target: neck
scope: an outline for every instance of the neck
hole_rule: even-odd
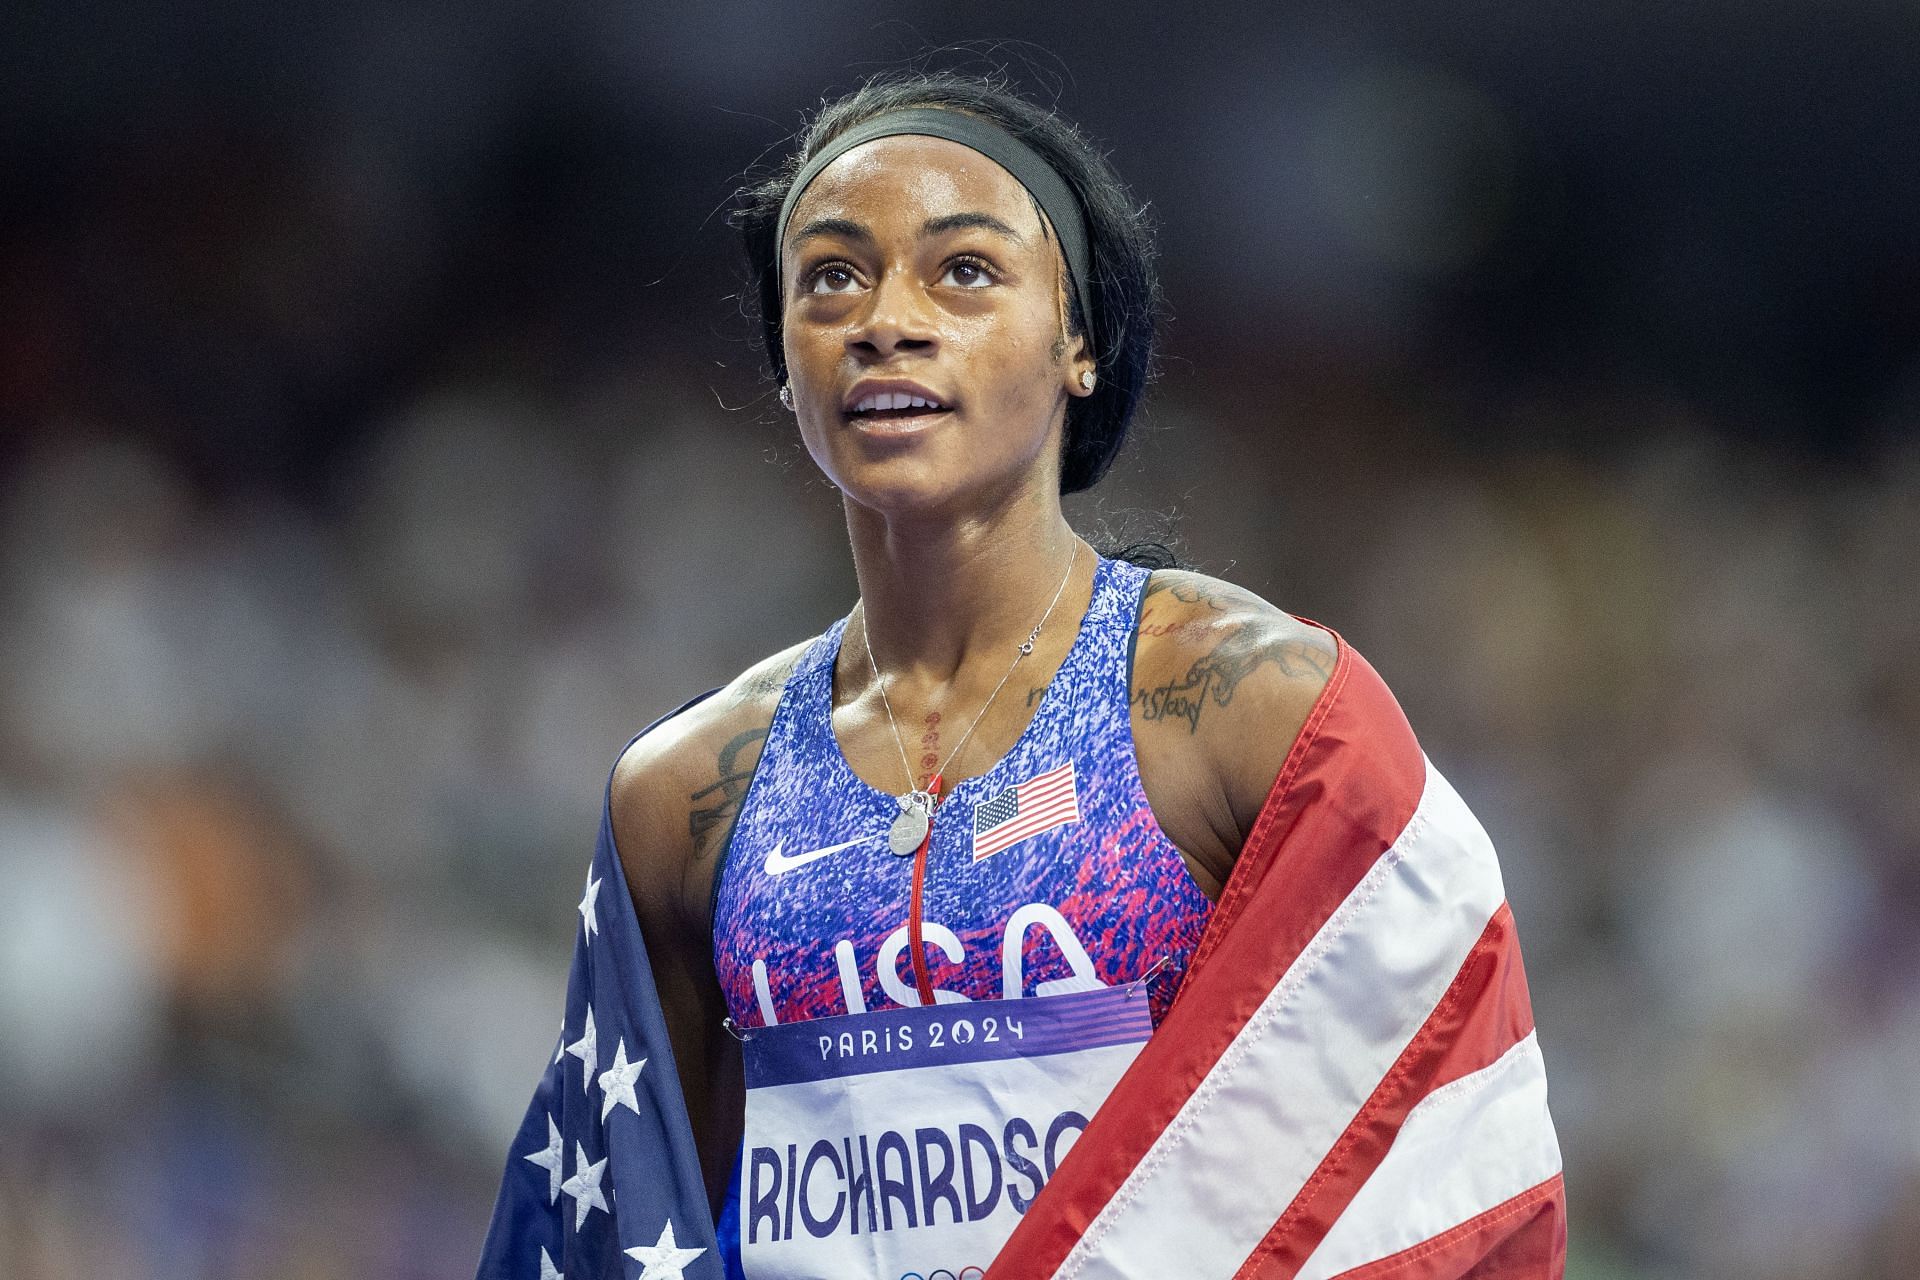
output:
[[[877,662],[889,680],[945,687],[965,668],[1004,667],[1055,598],[1078,541],[1061,512],[1057,494],[1026,493],[997,509],[955,521],[908,520],[847,502],[848,526],[861,598],[861,621]],[[1054,634],[1069,614],[1071,589],[1061,595],[1047,622],[1046,634]],[[1083,576],[1093,557],[1081,551],[1074,561],[1075,577]],[[864,659],[857,669],[866,676]]]

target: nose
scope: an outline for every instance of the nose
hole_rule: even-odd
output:
[[[890,269],[884,273],[869,294],[868,300],[849,335],[848,345],[855,353],[870,359],[883,359],[898,352],[926,354],[938,347],[938,335],[925,291],[909,269]]]

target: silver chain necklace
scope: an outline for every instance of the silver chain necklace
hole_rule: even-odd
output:
[[[880,691],[908,784],[908,791],[895,798],[902,812],[893,820],[888,837],[889,848],[896,856],[913,855],[927,838],[936,797],[934,793],[917,787],[885,686],[874,659],[863,614],[862,637],[875,683]],[[1032,652],[1037,638],[1058,602],[1077,562],[1079,542],[1076,538],[1070,553],[1069,564],[1047,609],[1026,640],[1018,646],[1012,663],[958,742],[931,776],[937,780],[943,776],[946,765],[953,761],[1022,659]]]

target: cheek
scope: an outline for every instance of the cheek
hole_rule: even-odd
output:
[[[809,375],[814,359],[817,334],[810,343],[808,326],[785,323],[782,328],[781,347],[788,380],[804,386],[810,381]]]
[[[999,327],[981,347],[972,364],[978,375],[978,386],[1000,406],[1044,413],[1057,393],[1056,379],[1057,367],[1051,350],[1056,336],[1044,319],[1026,319],[1015,325]]]

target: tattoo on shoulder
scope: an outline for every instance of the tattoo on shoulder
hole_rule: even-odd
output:
[[[1215,581],[1183,570],[1161,570],[1150,574],[1141,596],[1138,624],[1128,639],[1127,663],[1129,671],[1133,668],[1141,636],[1181,635],[1191,639],[1200,639],[1210,626],[1210,619],[1204,616],[1184,618],[1176,623],[1156,620],[1165,610],[1155,610],[1152,605],[1153,598],[1164,594],[1184,605],[1205,605],[1211,612],[1225,612],[1227,596]]]
[[[730,696],[729,705],[735,706],[772,697],[777,697],[783,690],[793,664],[777,664],[756,671],[737,683]]]
[[[697,860],[709,855],[708,840],[717,829],[723,832],[737,813],[749,784],[770,725],[760,725],[742,731],[731,738],[718,750],[716,764],[717,779],[690,794],[689,828]]]
[[[1162,593],[1169,594],[1176,600],[1189,605],[1205,605],[1215,611],[1225,611],[1230,600],[1249,598],[1246,593],[1206,578],[1180,571],[1160,571],[1151,576],[1142,595],[1143,603]]]
[[[1262,664],[1272,663],[1289,679],[1314,679],[1323,684],[1331,675],[1335,658],[1323,646],[1292,634],[1278,621],[1256,617],[1232,626],[1207,654],[1194,661],[1180,677],[1155,686],[1140,685],[1131,696],[1144,721],[1176,720],[1185,722],[1190,734],[1195,734],[1206,705],[1228,706],[1241,683]],[[1207,597],[1209,601],[1228,598],[1222,593]]]

